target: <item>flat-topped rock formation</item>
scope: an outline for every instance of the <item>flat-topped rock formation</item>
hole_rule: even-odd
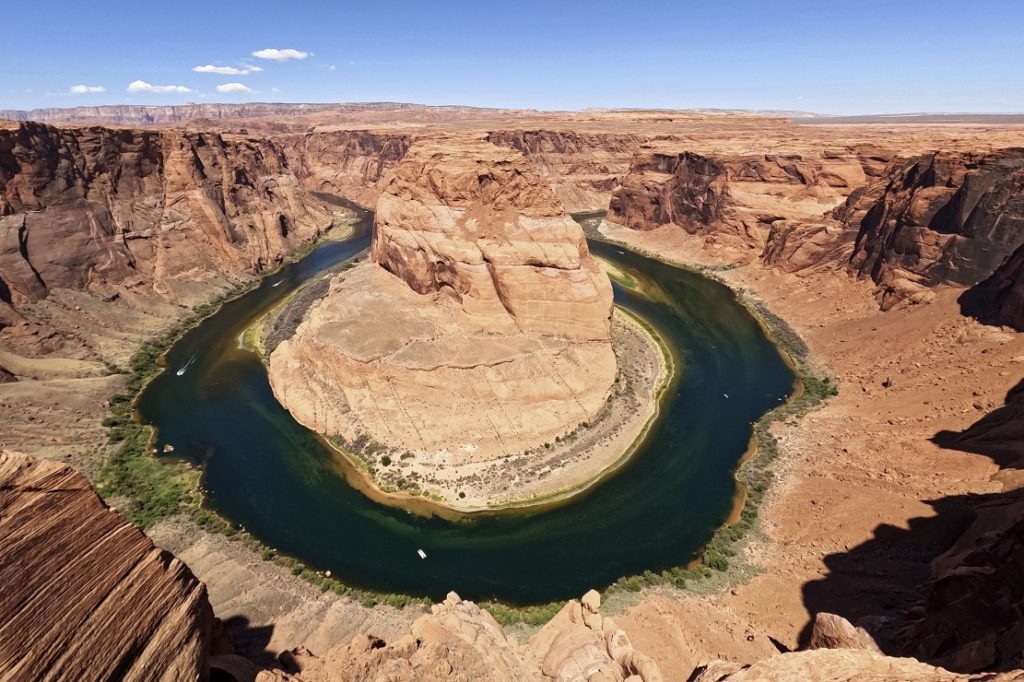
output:
[[[611,341],[612,294],[609,279],[589,253],[581,228],[567,215],[549,187],[530,168],[519,153],[478,140],[442,139],[415,142],[390,178],[377,205],[371,261],[336,277],[327,296],[311,308],[293,338],[280,344],[270,357],[270,377],[276,395],[298,420],[316,431],[352,444],[374,443],[390,450],[389,460],[434,469],[470,466],[462,475],[480,474],[473,466],[545,446],[597,417],[604,406],[617,372]]]
[[[0,678],[7,680],[205,680],[214,622],[205,588],[181,562],[155,546],[143,533],[102,502],[82,475],[67,466],[0,449],[0,585]]]

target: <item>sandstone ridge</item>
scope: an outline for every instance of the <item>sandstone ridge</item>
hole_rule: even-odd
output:
[[[0,449],[0,581],[5,586],[0,601],[0,678],[24,680],[63,679],[188,680],[205,679],[215,622],[204,587],[180,561],[158,548],[138,529],[100,501],[84,477],[67,466]]]

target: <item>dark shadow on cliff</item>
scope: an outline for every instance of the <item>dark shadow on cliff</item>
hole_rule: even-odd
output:
[[[840,615],[870,631],[886,654],[913,657],[960,672],[1000,669],[1020,664],[1024,647],[1024,489],[1024,435],[1024,379],[1006,395],[1006,402],[961,432],[941,431],[931,438],[941,448],[990,457],[1001,468],[994,478],[1003,483],[1006,492],[951,496],[926,502],[935,510],[935,516],[911,519],[908,529],[879,525],[868,542],[825,558],[828,574],[803,586],[804,604],[810,613],[828,612]],[[801,631],[800,645],[807,646],[814,618]]]
[[[994,410],[962,432],[941,431],[932,438],[933,442],[943,448],[982,455],[990,458],[1003,469],[1024,469],[1024,380],[1022,380],[1008,392],[1003,406]]]
[[[998,289],[991,277],[966,290],[957,299],[961,315],[975,319],[983,324],[994,326],[999,326],[996,298],[998,294]]]
[[[267,649],[273,633],[274,625],[253,626],[248,619],[243,616],[234,616],[222,622],[222,633],[226,634],[226,642],[224,637],[216,637],[212,654],[238,654],[260,665],[271,665],[276,663],[276,652]]]

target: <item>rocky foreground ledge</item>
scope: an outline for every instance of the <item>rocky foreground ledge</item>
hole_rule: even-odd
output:
[[[506,633],[487,612],[453,593],[413,623],[408,632],[388,642],[368,632],[338,643],[321,655],[300,647],[279,653],[274,664],[257,663],[235,653],[231,638],[213,615],[204,585],[175,557],[154,547],[147,537],[99,499],[83,476],[64,465],[2,450],[0,457],[0,610],[0,680],[227,680],[231,682],[320,682],[462,680],[596,682],[660,682],[665,679],[654,659],[633,646],[627,633],[601,611],[601,597],[595,590],[567,603],[556,616],[523,643]],[[702,682],[781,680],[983,680],[1005,682],[1024,680],[1024,671],[960,676],[909,658],[884,657],[869,634],[836,615],[817,614],[808,651],[781,654],[746,666],[717,660],[700,665],[688,678]]]

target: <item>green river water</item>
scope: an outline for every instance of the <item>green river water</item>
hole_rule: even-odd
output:
[[[565,504],[548,510],[486,516],[455,522],[423,517],[372,501],[347,484],[333,453],[282,408],[272,394],[264,367],[256,355],[238,347],[238,336],[254,320],[302,284],[368,248],[372,216],[366,214],[349,241],[324,243],[303,259],[266,278],[259,287],[231,302],[180,339],[167,354],[168,369],[147,386],[137,405],[142,419],[158,428],[158,445],[173,444],[175,455],[202,466],[207,505],[269,545],[347,583],[364,588],[440,598],[451,589],[471,599],[496,598],[520,605],[578,596],[591,587],[604,587],[622,576],[680,565],[690,561],[731,512],[736,485],[732,474],[748,444],[754,422],[792,393],[795,375],[765,333],[727,287],[695,273],[592,239],[591,250],[640,283],[639,291],[615,285],[615,302],[640,316],[657,330],[681,363],[682,377],[664,397],[660,418],[636,456],[615,476]],[[424,561],[416,553],[421,547],[429,555]]]

